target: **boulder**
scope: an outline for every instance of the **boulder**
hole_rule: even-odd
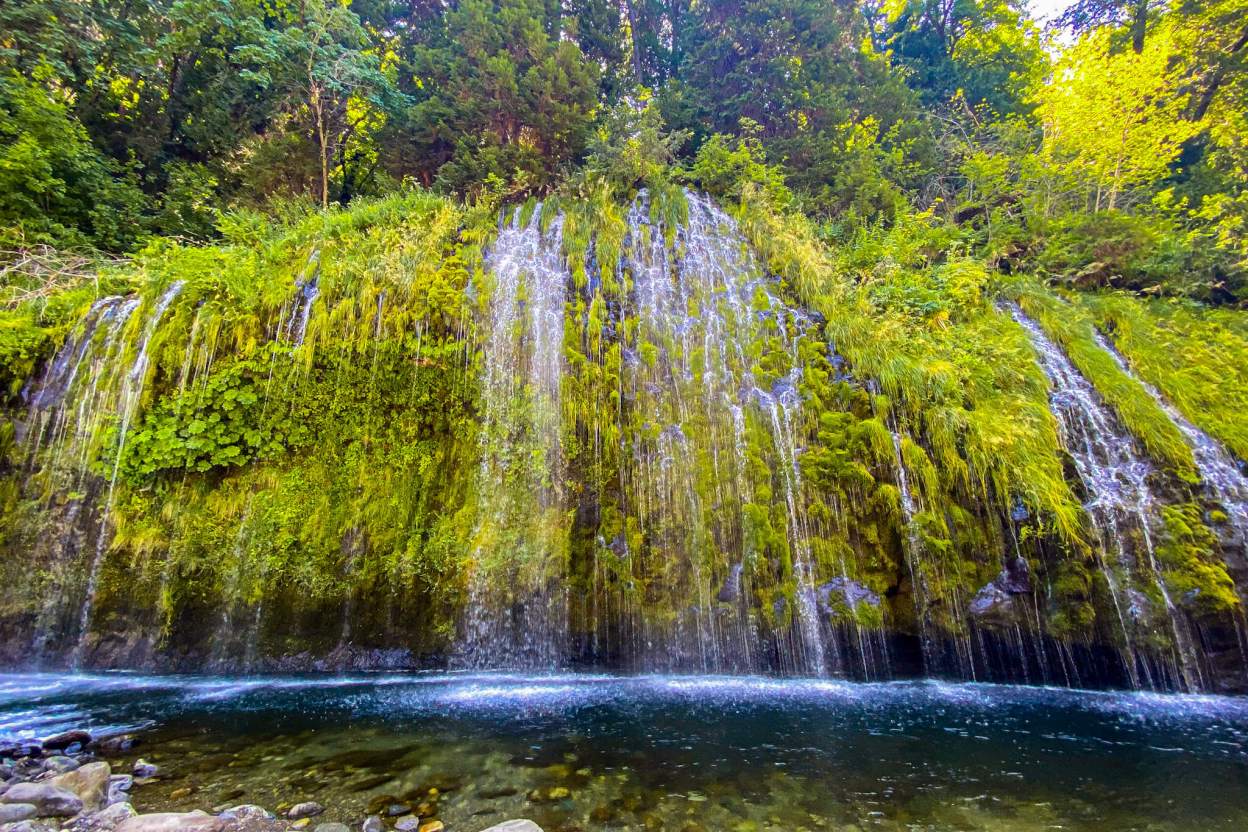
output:
[[[291,820],[299,820],[316,816],[324,812],[324,807],[320,804],[313,801],[309,801],[296,804],[287,812],[287,817]]]
[[[53,778],[49,781],[53,786],[72,792],[81,800],[85,811],[95,812],[107,805],[111,771],[109,764],[101,761],[87,764]]]
[[[82,748],[91,742],[91,736],[86,730],[69,730],[49,737],[43,740],[42,747],[44,751],[63,751],[75,746]]]
[[[137,815],[124,821],[115,828],[114,832],[220,832],[226,826],[226,821],[199,811],[184,813],[157,813]]]
[[[542,828],[532,821],[527,819],[516,819],[506,821],[483,830],[480,832],[543,832]]]
[[[28,803],[2,803],[0,806],[0,824],[16,822],[31,819],[37,817],[37,810],[35,805]]]
[[[34,804],[39,817],[69,817],[77,814],[83,810],[83,801],[74,793],[47,782],[39,783],[26,782],[13,785],[0,797],[0,802]]]

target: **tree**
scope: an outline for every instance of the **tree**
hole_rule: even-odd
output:
[[[1100,30],[1087,36],[1066,53],[1056,69],[1054,81],[1041,94],[1039,112],[1045,127],[1045,156],[1065,172],[1072,184],[1086,194],[1090,211],[1119,208],[1132,189],[1157,183],[1166,176],[1185,143],[1199,132],[1199,126],[1185,118],[1186,103],[1176,69],[1172,28],[1164,27],[1157,29],[1143,52],[1116,53],[1112,48],[1110,31]]]

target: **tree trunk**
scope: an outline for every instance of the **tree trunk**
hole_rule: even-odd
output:
[[[632,63],[637,85],[644,84],[644,79],[642,71],[641,56],[639,37],[638,19],[635,7],[637,0],[624,0],[626,10],[628,18],[632,50]]]
[[[1135,5],[1132,22],[1132,46],[1135,53],[1140,54],[1144,47],[1149,5],[1149,0],[1135,0]]]

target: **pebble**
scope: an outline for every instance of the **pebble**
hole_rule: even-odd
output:
[[[371,815],[362,823],[361,832],[384,832],[384,824],[381,818],[376,815]]]
[[[445,826],[442,821],[436,819],[421,823],[418,828],[418,832],[443,832]]]
[[[342,823],[337,822],[319,823],[313,830],[313,832],[350,832],[349,827]]]
[[[412,815],[405,815],[396,821],[394,828],[397,832],[416,832],[420,829],[421,823],[419,817]]]

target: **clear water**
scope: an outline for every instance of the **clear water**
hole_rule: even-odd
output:
[[[531,817],[547,829],[797,830],[838,829],[935,830],[1237,830],[1248,828],[1248,699],[919,682],[871,684],[727,677],[450,674],[285,678],[109,676],[0,675],[0,735],[40,736],[70,726],[141,730],[147,743],[134,751],[161,764],[170,778],[134,791],[140,810],[205,808],[251,801],[271,808],[313,797],[327,806],[326,819],[357,823],[374,803],[423,803],[452,830],[473,832],[507,817]],[[171,793],[189,786],[191,795],[171,800]]]

